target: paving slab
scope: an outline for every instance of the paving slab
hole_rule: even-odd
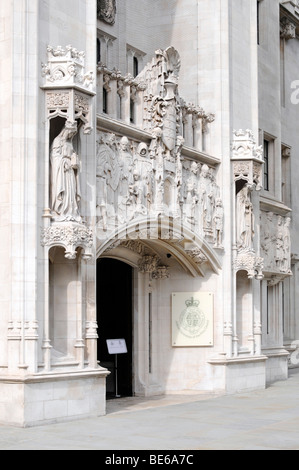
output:
[[[290,372],[290,377],[288,381],[277,383],[262,391],[229,396],[203,393],[188,393],[149,398],[127,398],[107,401],[107,416],[24,429],[0,426],[0,450],[121,450],[195,450],[299,450],[299,369]]]

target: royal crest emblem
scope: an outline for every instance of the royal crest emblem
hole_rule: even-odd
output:
[[[186,336],[190,338],[194,338],[202,335],[207,328],[209,323],[203,311],[199,307],[200,302],[192,297],[185,302],[187,308],[182,312],[178,321],[177,324],[178,329]]]

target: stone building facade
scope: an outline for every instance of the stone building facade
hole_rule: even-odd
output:
[[[298,161],[299,75],[298,66],[299,3],[295,1],[263,0],[73,0],[3,0],[0,5],[1,88],[0,217],[1,256],[0,261],[0,422],[23,426],[105,414],[107,395],[147,396],[187,391],[235,392],[262,389],[276,380],[287,380],[289,367],[298,367],[299,322],[297,313],[299,262]],[[115,358],[107,349],[107,340],[117,346],[117,339],[126,339],[127,354],[119,354],[117,376]]]

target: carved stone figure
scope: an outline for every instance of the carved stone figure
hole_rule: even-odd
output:
[[[107,232],[107,185],[106,180],[109,169],[110,169],[109,164],[106,158],[106,150],[104,146],[100,146],[98,151],[97,160],[97,168],[96,172],[97,184],[97,208],[99,208],[99,215],[103,230]]]
[[[206,228],[208,228],[212,219],[212,207],[211,203],[209,185],[210,187],[209,172],[209,168],[205,163],[201,169],[199,180],[198,191],[199,200],[198,203],[199,211],[200,217],[199,215],[200,230],[202,231]]]
[[[276,262],[276,266],[279,271],[283,271],[284,259],[284,237],[283,218],[280,216],[278,216],[277,228],[276,245],[276,256],[275,258]]]
[[[239,192],[237,196],[237,207],[236,211],[237,221],[237,246],[239,250],[250,250],[253,248],[254,226],[254,221],[253,208],[250,195],[251,188],[247,183]]]
[[[191,224],[195,224],[195,216],[196,218],[195,211],[196,205],[198,201],[198,195],[197,188],[198,180],[197,176],[198,170],[198,165],[196,162],[192,162],[187,183],[187,195],[185,213],[187,222]]]
[[[113,25],[115,23],[116,13],[116,0],[97,0],[97,14],[99,19],[104,21],[109,24]]]
[[[213,219],[214,225],[214,235],[215,243],[214,247],[217,248],[223,248],[222,245],[223,224],[224,216],[224,210],[223,206],[222,201],[221,199],[217,199],[216,202],[216,207]]]
[[[273,212],[266,212],[266,219],[263,219],[262,224],[263,231],[262,232],[261,243],[262,251],[265,261],[265,267],[270,270],[274,268],[273,262],[275,255],[274,250],[275,252],[275,247],[276,237],[273,231],[273,216],[274,216]]]
[[[60,133],[54,140],[52,144],[50,153],[51,167],[51,208],[53,212],[53,219],[56,221],[70,221],[81,222],[82,220],[79,211],[79,204],[81,199],[79,178],[80,162],[79,158],[75,151],[73,144],[73,139],[78,131],[76,122],[72,122],[66,121],[65,125]]]
[[[283,231],[283,245],[284,251],[283,268],[283,272],[291,274],[291,247],[290,228],[289,230],[291,220],[288,216],[285,220]]]
[[[127,196],[128,192],[128,188],[133,181],[133,158],[130,152],[129,153],[130,147],[130,143],[127,137],[122,137],[120,141],[119,148],[120,146],[119,155],[119,160],[121,168],[120,187],[120,196],[122,197]]]
[[[130,199],[131,205],[131,209],[134,215],[134,213],[146,215],[145,201],[146,191],[145,182],[141,180],[140,175],[136,169],[133,174],[134,182],[129,188],[131,197]]]

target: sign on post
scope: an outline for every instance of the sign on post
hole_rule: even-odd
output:
[[[107,341],[106,339],[109,354],[124,354],[128,353],[128,352],[125,339],[108,339]]]
[[[107,341],[106,339],[109,354],[115,356],[115,389],[116,391],[115,398],[119,398],[121,397],[118,393],[118,361],[117,359],[119,354],[124,354],[128,353],[128,352],[125,339],[108,339]]]

